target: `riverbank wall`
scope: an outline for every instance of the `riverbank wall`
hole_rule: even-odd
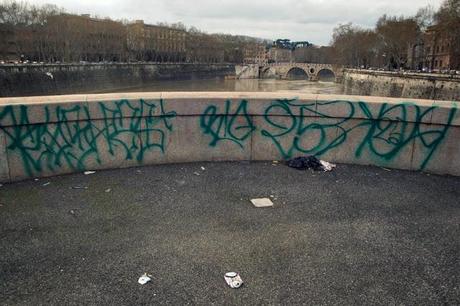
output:
[[[233,64],[208,64],[186,63],[175,64],[161,63],[92,63],[90,64],[22,64],[0,65],[0,97],[46,95],[65,94],[78,92],[83,93],[89,93],[106,92],[123,88],[147,86],[151,83],[158,80],[177,80],[200,79],[235,76],[235,68]]]
[[[460,101],[460,75],[430,74],[422,73],[400,72],[376,71],[349,69],[345,69],[343,75],[344,93],[351,95],[358,95],[379,96],[405,98],[443,100]]]

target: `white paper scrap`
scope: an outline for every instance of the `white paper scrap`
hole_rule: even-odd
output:
[[[261,207],[269,207],[273,206],[273,202],[268,198],[257,198],[255,199],[251,199],[251,203],[256,207],[260,208]]]

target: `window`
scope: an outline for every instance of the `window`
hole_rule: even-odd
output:
[[[442,68],[443,61],[441,60],[440,59],[439,64],[440,68]]]

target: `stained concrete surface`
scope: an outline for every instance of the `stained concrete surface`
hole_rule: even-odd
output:
[[[99,171],[91,175],[77,174],[9,184],[0,187],[0,305],[58,304],[65,305],[110,303],[116,305],[157,304],[327,304],[402,304],[411,305],[460,303],[460,178],[429,175],[420,173],[360,166],[340,165],[334,172],[324,173],[294,170],[282,165],[274,166],[270,163],[229,162],[164,165],[117,170]],[[229,271],[239,271],[245,283],[241,289],[229,289],[222,276]],[[275,205],[270,208],[254,208],[249,199],[271,196]],[[140,286],[136,280],[145,272],[152,274],[152,282]]]

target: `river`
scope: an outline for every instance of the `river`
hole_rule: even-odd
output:
[[[266,79],[228,79],[216,78],[214,79],[202,79],[186,80],[164,81],[155,81],[147,86],[123,88],[97,91],[98,93],[113,92],[146,92],[169,91],[225,91],[258,92],[294,92],[298,94],[341,94],[343,91],[343,85],[331,82],[317,82],[302,80],[288,80]]]

